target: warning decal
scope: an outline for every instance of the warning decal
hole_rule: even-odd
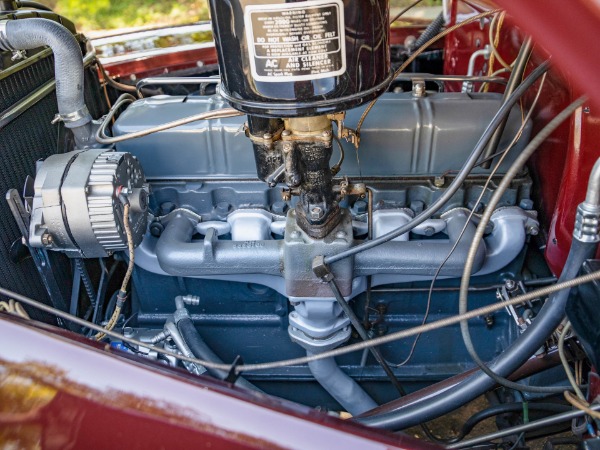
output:
[[[245,8],[245,22],[252,75],[257,81],[267,81],[276,82],[312,80],[340,75],[346,71],[344,24],[344,10],[342,0],[315,0],[306,2],[262,5],[250,5]]]

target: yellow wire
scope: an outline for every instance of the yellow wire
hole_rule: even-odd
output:
[[[134,266],[134,247],[133,238],[129,222],[129,215],[130,205],[125,203],[123,213],[124,228],[126,233],[129,255],[129,262],[127,270],[122,282],[120,292],[126,292],[128,284],[132,274]],[[109,321],[105,327],[106,330],[111,331],[117,323],[122,308],[117,304]],[[99,333],[94,338],[99,341],[107,335],[104,333]]]
[[[595,411],[589,408],[589,404],[586,400],[582,400],[575,396],[569,391],[565,391],[564,394],[565,399],[573,406],[578,409],[582,410],[595,419],[600,419],[600,411]]]
[[[9,299],[8,301],[0,301],[0,311],[5,311],[11,314],[19,316],[28,320],[30,320],[30,317],[21,304],[17,302],[13,299]]]
[[[570,322],[567,322],[564,327],[560,335],[558,343],[558,351],[560,359],[567,377],[575,392],[577,396],[581,401],[585,402],[585,398],[574,377],[564,350],[565,339],[570,330],[571,326]]]
[[[492,55],[503,67],[507,69],[511,69],[514,63],[509,65],[502,57],[499,53],[497,49],[500,39],[500,32],[505,16],[505,10],[501,14],[494,16],[490,24],[489,30],[489,39],[490,47],[492,51]],[[494,28],[496,28],[496,34],[494,37]],[[492,61],[490,57],[490,66],[492,65]],[[497,27],[496,26],[496,21],[498,22]]]

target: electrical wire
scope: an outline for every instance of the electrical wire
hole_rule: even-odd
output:
[[[481,192],[469,214],[465,223],[456,241],[446,257],[437,269],[432,279],[428,293],[427,303],[422,325],[426,323],[429,316],[434,286],[444,266],[451,257],[460,243],[475,213],[476,208],[481,202],[485,194],[488,187],[497,171],[498,171],[509,152],[516,144],[521,137],[524,129],[532,114],[541,94],[546,78],[546,74],[544,74],[540,82],[540,85],[530,108],[519,129],[510,143],[500,154],[502,155],[488,177],[482,188]],[[417,344],[422,334],[418,334],[415,338],[408,355],[402,362],[391,365],[397,368],[407,364],[413,356]]]
[[[335,281],[332,278],[328,283],[333,293],[337,303],[346,315],[357,332],[363,341],[369,341],[369,336],[351,307],[342,295]],[[370,346],[369,350],[382,368],[390,380],[392,384],[401,396],[405,396],[406,392],[383,357],[379,349],[380,348]]]
[[[98,66],[102,74],[104,81],[112,87],[118,90],[134,94],[139,95],[135,86],[131,86],[123,83],[118,82],[112,78],[110,76],[107,72],[102,63],[98,59],[97,62]]]
[[[575,277],[575,278],[520,295],[504,302],[484,306],[470,311],[466,313],[444,318],[427,324],[396,332],[390,334],[327,351],[315,355],[263,363],[238,365],[232,369],[237,374],[244,372],[265,370],[304,364],[324,358],[335,357],[400,340],[421,333],[427,332],[454,325],[462,321],[484,316],[503,309],[507,306],[519,304],[545,296],[561,290],[568,289],[600,279],[600,270],[576,277]],[[18,301],[76,324],[105,334],[116,339],[149,349],[165,355],[173,356],[181,360],[194,363],[221,370],[231,370],[232,366],[228,364],[218,364],[208,361],[184,356],[135,339],[126,337],[119,333],[107,330],[100,326],[8,289],[0,287],[0,295],[12,297]]]
[[[450,27],[441,32],[432,38],[412,53],[410,57],[394,72],[394,79],[408,67],[420,54],[437,41],[461,27],[477,21],[495,14],[501,11],[501,9],[493,9],[470,17],[461,22]],[[356,129],[357,136],[359,134],[365,119],[376,103],[379,98],[379,96],[369,104],[361,116]]]
[[[127,287],[134,268],[134,246],[133,237],[129,221],[130,206],[128,202],[124,204],[123,213],[123,220],[127,241],[129,256],[129,261],[126,273],[123,279],[114,311],[105,328],[105,330],[111,331],[114,327],[119,319],[122,307],[127,298]],[[107,335],[104,331],[103,333],[98,333],[94,338],[99,341]]]
[[[4,311],[21,317],[30,321],[30,317],[21,304],[12,299],[7,300],[9,301],[0,301],[0,311]]]
[[[528,77],[517,88],[509,98],[503,103],[477,143],[461,169],[452,182],[444,191],[431,205],[408,222],[394,230],[372,240],[367,241],[343,251],[324,257],[324,264],[331,264],[356,254],[376,247],[410,231],[415,227],[431,217],[449,201],[463,184],[471,170],[477,163],[497,127],[510,112],[519,99],[548,69],[550,64],[547,60],[534,69]]]
[[[500,30],[503,24],[506,13],[507,12],[503,11],[499,14],[495,15],[490,24],[488,32],[489,32],[489,43],[492,55],[505,69],[512,70],[514,63],[510,64],[506,63],[506,62],[499,53],[497,49],[497,45],[499,44]],[[490,57],[489,66],[492,70],[493,64],[492,56]],[[496,27],[496,36],[493,34]],[[496,21],[497,23],[497,29],[496,26]]]
[[[479,92],[488,92],[488,90],[489,86],[492,81],[490,80],[495,80],[497,76],[501,74],[510,72],[511,70],[504,68],[502,68],[497,70],[487,77],[491,79],[487,81],[483,81],[479,89]],[[503,80],[503,81],[505,85],[507,81],[506,79],[501,77],[500,79]],[[497,83],[501,83],[500,81],[496,81]]]
[[[333,137],[337,144],[340,152],[340,156],[338,162],[333,166],[330,169],[333,176],[337,175],[341,169],[341,167],[344,161],[345,156],[345,152],[342,143],[337,135],[334,134]]]
[[[570,410],[569,406],[563,404],[553,403],[526,403],[516,402],[514,403],[503,403],[489,407],[474,414],[463,422],[461,429],[456,436],[446,439],[437,439],[440,443],[449,444],[458,442],[462,440],[481,422],[488,419],[502,414],[515,413],[523,413],[523,422],[526,423],[530,421],[525,417],[528,410],[537,411],[543,411],[555,413],[559,413],[566,412]]]
[[[564,394],[565,399],[573,406],[578,409],[584,412],[595,419],[600,420],[600,412],[594,410],[590,408],[590,404],[574,395],[570,391],[565,391]]]
[[[514,426],[473,438],[457,443],[446,446],[446,449],[451,450],[473,447],[497,439],[523,432],[533,431],[537,429],[544,428],[560,423],[570,421],[583,415],[583,411],[570,411],[566,412],[533,421],[528,423]],[[600,407],[600,405],[594,405],[592,410],[597,411]]]
[[[224,108],[206,112],[190,116],[163,124],[158,126],[130,133],[115,137],[106,136],[106,128],[116,113],[123,105],[137,100],[131,94],[123,94],[117,100],[109,112],[104,118],[96,133],[96,141],[101,144],[109,145],[144,136],[198,121],[213,119],[226,118],[243,115],[245,114],[232,108]]]
[[[416,6],[424,0],[417,0],[412,3],[406,7],[397,14],[390,21],[390,26],[406,13],[414,7]]]
[[[511,166],[496,189],[487,206],[478,225],[467,256],[463,273],[459,298],[459,314],[465,314],[468,310],[468,288],[470,281],[471,273],[479,244],[483,237],[486,228],[496,207],[500,201],[502,196],[514,178],[520,171],[530,157],[545,140],[578,108],[584,103],[586,97],[580,97],[564,109],[551,120],[530,142]],[[511,381],[494,373],[480,358],[475,349],[471,338],[467,319],[462,319],[460,323],[461,332],[465,346],[471,357],[480,369],[497,383],[510,389],[531,392],[557,392],[550,387],[546,388],[534,386],[526,386]]]
[[[525,432],[521,432],[513,444],[508,450],[515,450],[520,442],[524,437],[525,436]]]
[[[529,35],[523,41],[518,54],[514,62],[514,68],[509,78],[504,92],[502,97],[502,101],[506,101],[522,81],[524,76],[526,67],[533,50],[533,43],[532,39]],[[498,126],[485,151],[482,157],[487,158],[496,152],[507,123],[508,118],[505,118],[502,123]],[[489,169],[491,162],[486,162],[482,167],[486,169]],[[522,97],[520,100],[520,109],[523,118],[523,114]]]
[[[573,389],[576,394],[582,401],[586,401],[585,397],[582,392],[570,368],[569,363],[564,350],[565,339],[571,328],[571,323],[567,322],[562,331],[559,338],[558,345],[558,351],[561,362],[564,369],[567,377]]]

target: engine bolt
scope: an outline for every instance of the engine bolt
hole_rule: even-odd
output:
[[[155,221],[149,227],[151,235],[155,237],[160,237],[160,236],[164,230],[164,226],[159,222]]]
[[[263,135],[263,139],[267,140],[271,140],[273,137],[271,133],[266,133]]]
[[[529,234],[535,236],[539,234],[539,229],[537,226],[533,225],[532,225],[527,228],[528,235]]]
[[[440,187],[444,186],[445,182],[445,177],[443,176],[439,176],[441,177],[435,177],[434,180],[434,184],[436,187]]]
[[[327,130],[326,130],[322,132],[322,136],[325,138],[330,138],[331,136],[331,131]]]
[[[126,337],[130,338],[134,336],[135,335],[135,331],[134,328],[130,327],[125,327],[123,330],[123,335]]]
[[[505,286],[508,291],[513,291],[516,287],[517,285],[515,281],[511,279],[507,279],[505,282]]]
[[[413,94],[412,92],[413,97],[415,97],[420,98],[426,96],[426,87],[424,81],[415,81],[413,85]]]
[[[283,149],[282,147],[284,153],[290,153],[288,152],[292,151],[292,145],[291,143],[287,143],[283,145]]]
[[[53,239],[52,235],[48,233],[44,233],[41,238],[41,241],[44,246],[51,246],[53,243]]]
[[[287,137],[291,136],[291,134],[292,134],[290,130],[285,130],[282,132],[282,136]]]
[[[363,214],[367,212],[368,204],[367,202],[359,200],[355,202],[354,207],[356,214]]]
[[[311,207],[310,214],[311,219],[316,220],[317,220],[323,217],[323,212],[322,208],[316,206],[312,208]]]
[[[16,61],[21,60],[27,57],[27,54],[25,50],[16,50],[12,52],[11,61]]]
[[[522,199],[519,204],[519,207],[525,210],[532,210],[534,205],[533,206],[533,201],[530,199]]]
[[[344,231],[338,231],[336,234],[336,238],[339,239],[345,239],[347,237],[347,233]]]
[[[425,235],[428,236],[433,236],[433,235],[435,232],[435,228],[430,226],[428,226],[423,230]]]
[[[173,211],[178,207],[175,203],[166,201],[168,202],[165,202],[161,203],[160,208],[160,214],[162,215],[166,215]]]

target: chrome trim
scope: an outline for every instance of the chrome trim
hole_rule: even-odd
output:
[[[444,75],[421,73],[409,73],[398,75],[394,80],[402,80],[411,81],[415,79],[421,79],[429,81],[451,81],[462,82],[466,81],[475,82],[490,82],[503,84],[507,84],[507,79],[502,77],[475,76],[453,75]]]
[[[5,111],[0,114],[0,130],[1,130],[31,107],[55,90],[55,80],[52,79],[26,97],[21,100]]]
[[[0,81],[17,72],[43,59],[52,55],[52,50],[49,48],[47,48],[35,54],[30,56],[26,59],[18,63],[13,65],[2,71],[0,71]]]
[[[149,77],[140,80],[136,85],[136,90],[139,95],[142,88],[151,85],[176,85],[183,84],[187,85],[192,84],[204,84],[213,83],[217,84],[221,82],[220,77]]]
[[[190,51],[199,50],[210,48],[214,48],[215,46],[214,42],[206,42],[208,43],[190,44],[182,45],[174,47],[155,49],[129,53],[116,56],[104,56],[100,55],[99,58],[104,65],[106,66],[117,63],[136,61],[153,57],[162,56],[173,53],[182,53]]]

